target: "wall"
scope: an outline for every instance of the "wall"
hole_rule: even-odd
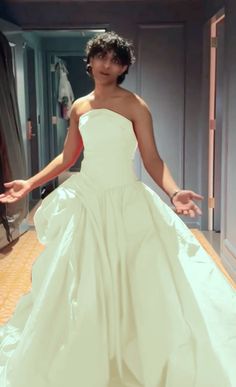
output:
[[[26,101],[26,88],[21,86],[25,84],[25,76],[24,53],[25,44],[30,45],[35,51],[36,76],[37,88],[38,114],[41,120],[41,124],[39,127],[40,136],[42,136],[41,132],[44,127],[44,115],[43,102],[44,98],[42,85],[44,84],[42,77],[42,65],[41,45],[40,40],[32,34],[28,33],[24,34],[22,30],[19,27],[0,19],[0,28],[4,33],[8,40],[15,44],[14,50],[15,54],[16,68],[16,81],[17,95],[19,106],[20,118],[24,144],[24,148],[26,157],[27,165],[27,174],[29,174],[29,170],[27,153],[28,151],[27,128]],[[42,159],[40,159],[40,166],[42,166]],[[40,155],[43,155],[43,150],[41,150]]]
[[[204,3],[204,14],[205,20],[208,20],[217,13],[219,9],[223,8],[225,4],[225,0],[205,0]]]
[[[202,188],[201,183],[201,161],[199,152],[201,131],[206,129],[204,125],[200,125],[199,99],[201,94],[202,64],[202,36],[203,10],[200,2],[183,1],[166,6],[165,4],[138,2],[100,3],[71,3],[66,6],[60,2],[56,4],[44,3],[43,7],[38,3],[31,4],[25,3],[23,8],[21,4],[14,4],[14,8],[10,5],[7,12],[11,14],[11,19],[21,24],[27,29],[44,28],[61,28],[106,27],[106,26],[133,40],[137,49],[139,44],[138,38],[139,25],[144,24],[150,24],[182,22],[185,24],[185,59],[186,63],[185,84],[185,101],[184,140],[184,158],[183,175],[184,187],[189,188],[201,193]],[[125,87],[137,93],[137,64],[132,68],[124,84]],[[205,211],[202,218],[196,220],[193,226],[197,227],[202,225],[206,225],[207,215]],[[139,59],[137,51],[137,63]]]
[[[236,47],[235,43],[236,35],[236,4],[234,0],[227,0],[225,3],[225,13],[226,17],[225,24],[225,96],[224,107],[225,111],[223,129],[224,135],[223,152],[224,156],[223,158],[224,162],[222,166],[223,182],[222,186],[223,190],[223,199],[222,212],[224,216],[224,221],[222,229],[222,236],[221,245],[223,260],[229,272],[236,280],[236,202],[235,198],[236,186],[236,176],[235,172],[236,158],[236,111],[235,107],[236,103]]]
[[[222,221],[221,230],[221,257],[224,265],[231,276],[236,280],[236,203],[235,199],[236,185],[236,177],[235,173],[236,155],[235,151],[236,143],[236,132],[235,128],[236,116],[235,104],[236,98],[236,48],[235,44],[236,34],[236,4],[234,0],[207,0],[205,3],[205,20],[209,21],[210,17],[214,16],[223,6],[225,10],[225,40],[224,38],[225,51],[224,64],[225,62],[224,81],[223,116],[223,124],[222,131],[223,135],[222,144],[222,176],[221,193],[222,197],[221,210],[221,217]],[[207,39],[209,35],[209,23],[206,23],[204,28],[203,63],[202,94],[201,108],[202,122],[206,122],[208,111],[207,105],[209,96],[207,91],[209,76],[209,59],[207,53],[209,50],[209,42]],[[207,154],[208,140],[206,132],[201,132],[202,156],[202,163],[206,165],[207,159]],[[203,193],[207,194],[207,172],[203,167],[201,176],[202,180]],[[207,212],[207,206],[202,209]]]
[[[35,55],[35,61],[36,83],[37,108],[38,123],[38,127],[39,147],[40,147],[39,152],[39,164],[41,168],[44,164],[45,154],[46,149],[44,148],[42,140],[46,134],[44,130],[46,117],[45,118],[44,99],[44,94],[45,90],[44,86],[43,69],[43,65],[42,44],[41,39],[34,34],[28,32],[22,34],[25,43],[29,46],[34,49]]]

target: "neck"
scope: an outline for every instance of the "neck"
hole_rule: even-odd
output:
[[[112,97],[119,88],[119,86],[118,85],[113,83],[111,84],[107,84],[95,83],[95,87],[93,92],[95,100],[96,99],[104,99]]]

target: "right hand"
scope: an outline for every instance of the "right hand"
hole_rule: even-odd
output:
[[[0,194],[0,202],[5,203],[12,203],[17,201],[21,199],[29,193],[32,189],[32,188],[30,184],[27,180],[15,180],[10,182],[4,183],[6,190],[4,193]]]

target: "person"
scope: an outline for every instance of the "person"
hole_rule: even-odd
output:
[[[11,203],[19,200],[37,187],[54,178],[74,164],[83,149],[84,155],[80,172],[70,177],[43,200],[34,217],[37,236],[46,247],[33,265],[31,291],[20,299],[13,315],[0,330],[0,387],[63,387],[68,384],[72,387],[232,387],[236,385],[236,377],[232,361],[236,360],[235,324],[236,302],[235,293],[220,271],[178,215],[201,216],[201,211],[195,201],[203,200],[203,196],[191,190],[181,189],[174,180],[166,164],[160,156],[154,138],[151,112],[146,102],[138,95],[120,86],[135,61],[133,43],[111,31],[98,34],[89,40],[86,47],[87,71],[94,81],[94,90],[74,102],[70,113],[70,126],[66,137],[63,151],[40,172],[26,180],[16,180],[5,183],[5,192],[0,195],[1,203]],[[170,198],[173,209],[163,202],[158,195],[134,174],[133,161],[137,145],[146,170],[157,184]],[[218,300],[219,292],[224,298]],[[220,313],[216,306],[223,308]]]
[[[102,44],[95,40],[88,44],[87,49],[87,61],[91,62],[88,66],[88,73],[90,73],[90,68],[93,67],[93,77],[95,81],[95,89],[90,94],[78,99],[73,105],[70,117],[70,127],[63,152],[42,171],[38,174],[26,181],[18,180],[4,184],[8,190],[0,196],[1,201],[9,203],[18,200],[35,188],[56,177],[62,172],[74,164],[80,154],[83,147],[83,143],[82,138],[77,128],[80,115],[89,110],[102,106],[107,106],[111,110],[115,110],[132,122],[144,166],[154,180],[170,197],[177,213],[187,215],[193,217],[197,214],[201,214],[201,210],[192,200],[203,200],[203,196],[188,190],[180,190],[173,179],[165,162],[161,159],[155,144],[151,113],[146,103],[137,95],[120,87],[119,84],[123,82],[130,66],[135,60],[132,47],[128,42],[124,43],[118,39],[120,45],[119,49],[122,50],[119,58],[118,53],[114,56],[112,52],[101,51]],[[105,43],[109,44],[112,34],[108,34],[107,37],[103,37]]]

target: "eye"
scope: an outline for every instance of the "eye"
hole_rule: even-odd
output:
[[[121,64],[121,62],[119,58],[118,57],[114,57],[112,60],[113,63],[117,64]]]

